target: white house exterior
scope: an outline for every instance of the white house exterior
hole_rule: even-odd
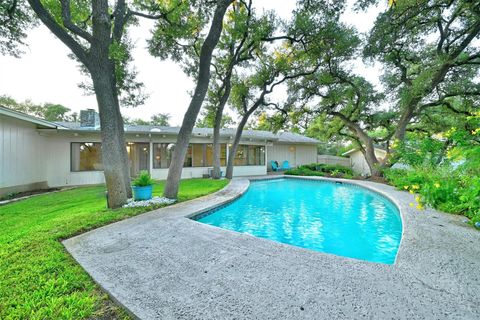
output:
[[[353,171],[358,174],[365,176],[371,175],[371,171],[365,158],[363,154],[360,149],[356,148],[348,151],[342,154],[342,156],[348,156],[350,159],[350,163]],[[375,155],[379,161],[384,160],[387,154],[386,150],[379,148],[374,148]]]
[[[100,129],[94,126],[83,126],[79,123],[53,123],[4,108],[0,106],[0,196],[10,193],[50,187],[60,187],[74,185],[96,184],[104,182],[101,159]],[[264,175],[270,168],[270,161],[277,160],[280,164],[286,159],[293,166],[316,162],[317,140],[291,133],[274,133],[263,131],[245,130],[234,162],[234,176]],[[179,129],[174,127],[136,126],[125,126],[125,132],[132,176],[136,175],[141,170],[148,170],[154,179],[166,179],[169,163]],[[182,174],[182,178],[196,178],[209,174],[212,166],[212,140],[213,130],[209,128],[195,128],[192,135],[188,152]],[[225,166],[229,147],[235,133],[234,129],[221,129],[222,161]]]

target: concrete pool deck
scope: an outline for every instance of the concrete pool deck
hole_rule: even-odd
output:
[[[392,265],[377,264],[308,250],[218,228],[191,220],[186,217],[227,202],[241,195],[249,186],[248,179],[234,179],[226,188],[212,195],[160,209],[97,229],[64,241],[65,247],[80,264],[111,297],[126,308],[133,316],[142,319],[400,319],[480,319],[480,233],[462,222],[465,218],[432,210],[418,211],[408,206],[414,196],[382,184],[363,181],[347,181],[377,191],[394,200],[401,210],[403,222],[403,236],[396,263]]]

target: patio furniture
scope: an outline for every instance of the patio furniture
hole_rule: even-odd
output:
[[[288,160],[285,160],[282,164],[281,170],[285,170],[292,169],[292,167],[290,167],[289,162]]]
[[[271,163],[272,171],[277,171],[279,170],[278,163],[277,161],[273,161],[272,159]]]

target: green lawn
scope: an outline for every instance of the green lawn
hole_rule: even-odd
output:
[[[66,191],[38,196],[0,207],[0,319],[65,319],[98,318],[106,319],[127,317],[122,310],[116,307],[66,251],[60,241],[91,229],[147,211],[145,208],[136,208],[112,210],[106,209],[105,190],[103,186],[77,188]],[[179,194],[179,202],[206,195],[222,188],[229,182],[225,180],[190,179],[182,181]],[[154,186],[154,195],[161,195],[164,185],[162,181]]]

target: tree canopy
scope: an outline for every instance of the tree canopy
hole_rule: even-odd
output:
[[[10,96],[2,95],[0,98],[0,105],[11,109],[17,111],[41,118],[50,121],[76,121],[78,116],[75,112],[71,112],[71,109],[60,104],[48,103],[41,104],[36,104],[30,101],[18,102]]]
[[[478,108],[480,89],[479,79],[480,53],[479,49],[480,17],[480,4],[475,1],[464,0],[450,1],[390,1],[388,8],[378,16],[371,31],[363,37],[353,28],[334,21],[321,25],[326,21],[318,7],[322,2],[309,3],[295,12],[296,29],[292,29],[294,37],[302,40],[294,43],[306,53],[306,63],[319,66],[315,74],[289,81],[289,100],[279,113],[263,113],[259,119],[259,126],[275,130],[285,129],[303,132],[324,140],[333,138],[337,141],[350,141],[362,149],[373,174],[380,174],[380,167],[389,166],[399,160],[399,147],[407,142],[412,134],[425,136],[445,132],[458,119],[460,124]],[[381,80],[382,89],[375,87],[355,72],[352,67],[360,56],[368,63],[376,62],[382,65],[384,71]],[[373,151],[375,144],[382,144],[390,154],[383,162],[378,160]],[[357,1],[358,10],[380,2],[371,0]]]

